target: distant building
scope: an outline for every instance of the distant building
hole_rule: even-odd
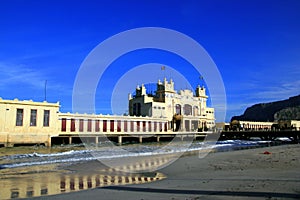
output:
[[[129,115],[134,116],[144,116],[160,118],[167,118],[169,125],[173,130],[180,131],[195,131],[201,129],[206,129],[213,128],[215,124],[214,108],[207,107],[207,98],[206,91],[204,87],[197,86],[194,96],[193,91],[189,90],[181,90],[177,93],[174,88],[174,83],[171,79],[169,83],[165,78],[164,82],[158,81],[157,85],[157,89],[155,95],[147,94],[145,86],[143,84],[141,87],[137,86],[135,96],[129,95]]]
[[[235,130],[250,131],[248,130],[254,131],[258,131],[263,130],[267,131],[274,130],[295,130],[299,131],[300,129],[300,121],[298,120],[282,120],[271,122],[251,121],[242,121],[234,120],[230,122],[230,125],[226,125],[224,126],[224,130]]]
[[[299,131],[300,129],[300,120],[280,120],[276,123],[278,124],[278,128],[283,130],[287,129],[291,129]]]
[[[271,130],[272,128],[273,122],[264,122],[248,121],[239,121],[239,122],[241,126],[242,130]]]

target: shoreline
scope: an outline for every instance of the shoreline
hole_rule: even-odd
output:
[[[93,189],[50,196],[37,197],[36,199],[69,199],[77,200],[104,197],[108,199],[182,199],[247,199],[251,198],[258,199],[274,198],[287,199],[300,199],[300,174],[299,170],[300,166],[300,144],[293,144],[291,145],[285,145],[221,152],[211,153],[199,160],[199,154],[183,156],[168,166],[157,171],[165,175],[165,179],[145,184],[117,186],[101,187]],[[92,170],[94,165],[84,165],[86,171]],[[270,154],[263,154],[266,152]]]

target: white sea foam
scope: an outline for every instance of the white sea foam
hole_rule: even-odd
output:
[[[3,157],[1,158],[4,159],[12,159],[10,160],[17,159],[27,158],[36,157],[58,157],[62,156],[78,154],[82,154],[90,152],[90,150],[81,150],[79,151],[71,150],[69,151],[56,153],[44,154],[36,153],[36,152],[29,154],[21,154],[11,155]]]
[[[253,141],[232,140],[222,141],[215,144],[207,142],[196,142],[188,145],[183,143],[175,143],[172,145],[168,145],[168,148],[163,148],[163,144],[159,145],[145,145],[139,144],[112,148],[102,147],[92,149],[84,150],[73,150],[59,153],[43,154],[36,153],[28,154],[21,154],[2,157],[2,162],[7,159],[7,162],[1,165],[0,164],[0,169],[7,168],[13,168],[29,166],[40,165],[54,164],[65,163],[70,163],[83,162],[95,160],[112,159],[131,157],[146,156],[162,155],[202,150],[215,149],[219,150],[226,149],[232,149],[242,147],[254,146],[268,142],[269,141]]]

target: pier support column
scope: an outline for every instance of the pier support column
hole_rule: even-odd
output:
[[[99,140],[98,142],[98,136],[96,136],[95,139],[95,144],[98,144]]]
[[[7,134],[7,140],[5,145],[3,146],[8,147],[14,147],[14,143],[12,143],[11,139],[11,135],[9,134]]]
[[[157,142],[160,142],[160,136],[157,136]]]
[[[139,143],[142,143],[142,136],[139,136]]]
[[[44,144],[48,147],[51,147],[51,137],[52,136],[48,135],[48,139],[47,144]]]
[[[69,144],[72,144],[72,136],[69,136]]]
[[[10,142],[8,142],[3,146],[6,147],[14,147],[14,144]]]
[[[122,136],[118,136],[118,144],[121,145],[122,143]]]

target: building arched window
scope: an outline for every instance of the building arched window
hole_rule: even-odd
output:
[[[193,111],[193,116],[198,116],[199,114],[199,110],[198,106],[194,106]]]
[[[133,106],[133,115],[137,115],[136,114],[137,107],[136,109],[136,103],[134,103]]]
[[[185,104],[184,107],[183,111],[184,109],[184,115],[192,115],[192,106],[188,104]]]
[[[138,116],[142,115],[141,114],[141,103],[134,103],[133,106],[133,115]]]
[[[176,114],[181,115],[181,105],[180,104],[176,104]]]
[[[137,116],[140,116],[141,114],[141,103],[137,103]]]

